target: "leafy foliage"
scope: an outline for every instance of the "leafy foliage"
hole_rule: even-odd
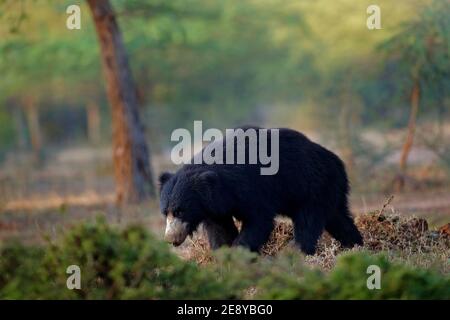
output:
[[[240,298],[307,299],[450,299],[450,279],[438,273],[393,264],[381,255],[373,256],[367,253],[354,253],[341,256],[335,268],[327,274],[306,267],[301,256],[297,251],[287,250],[275,258],[260,257],[243,249],[220,249],[215,256],[215,264],[200,267],[191,262],[182,261],[170,251],[167,245],[156,240],[141,227],[131,226],[119,231],[101,219],[94,223],[87,223],[74,227],[62,240],[43,247],[24,246],[17,243],[4,244],[0,252],[0,297],[10,299],[227,299]],[[367,275],[366,270],[369,265],[378,265],[382,271],[381,290],[368,290],[366,286]],[[81,268],[81,290],[70,290],[66,288],[67,267],[74,264]]]
[[[369,31],[365,28],[366,9],[372,2],[365,0],[356,4],[351,0],[303,2],[289,0],[231,1],[180,0],[168,1],[112,0],[122,31],[142,103],[146,108],[146,121],[153,136],[165,135],[174,128],[183,127],[200,117],[210,126],[229,127],[242,122],[261,123],[274,114],[283,115],[281,107],[288,106],[284,113],[291,120],[293,111],[310,107],[325,128],[347,125],[335,121],[346,104],[363,123],[381,122],[396,126],[406,119],[397,111],[403,108],[402,96],[410,81],[411,64],[423,64],[430,101],[439,105],[448,90],[448,30],[448,3],[436,0],[430,7],[427,0],[397,3],[381,0],[383,30]],[[0,18],[0,56],[0,70],[3,76],[0,80],[0,104],[12,98],[35,96],[41,108],[83,107],[89,99],[105,104],[97,42],[88,8],[83,1],[77,1],[82,10],[82,30],[70,31],[65,29],[66,7],[74,2],[37,1],[3,1],[0,5],[8,13]],[[375,49],[381,42],[390,54],[383,55]],[[432,54],[426,57],[426,46],[432,41]],[[396,28],[401,22],[404,27],[397,32]]]
[[[338,258],[337,266],[327,275],[319,271],[307,271],[302,278],[297,278],[278,272],[262,280],[262,291],[260,297],[272,299],[448,299],[450,295],[450,279],[429,271],[421,270],[390,263],[387,258],[381,255],[373,256],[367,253],[345,254]],[[367,289],[367,269],[371,264],[381,268],[381,288],[371,290]]]
[[[411,89],[413,81],[418,80],[423,88],[424,98],[428,103],[442,104],[443,98],[447,96],[450,86],[450,23],[448,17],[450,13],[450,3],[447,1],[434,0],[430,5],[425,7],[418,17],[402,24],[400,31],[384,42],[380,47],[385,52],[389,59],[397,65],[397,71],[393,75],[400,84],[399,93],[403,93],[405,89],[409,91]]]
[[[185,263],[171,253],[166,245],[156,241],[140,227],[129,227],[121,231],[112,228],[102,219],[93,224],[86,224],[76,227],[58,244],[53,244],[44,248],[24,247],[18,244],[8,245],[2,249],[0,264],[0,298],[13,298],[88,299],[173,299],[230,298],[234,297],[233,293],[229,290],[209,270],[201,270],[192,263]],[[66,286],[67,276],[66,271],[67,267],[75,264],[81,268],[81,290],[68,290]]]

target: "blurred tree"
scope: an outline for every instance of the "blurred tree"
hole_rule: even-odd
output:
[[[65,5],[46,6],[36,9],[31,2],[3,1],[1,9],[8,9],[8,15],[2,15],[2,22],[6,22],[7,29],[0,28],[0,34],[5,34],[5,38],[0,45],[1,56],[0,68],[8,76],[1,82],[0,97],[19,97],[25,112],[32,146],[35,154],[40,154],[43,136],[39,120],[39,103],[60,101],[67,108],[71,101],[76,105],[81,102],[86,106],[88,135],[94,140],[98,139],[99,114],[94,102],[98,100],[99,86],[93,81],[98,70],[94,61],[98,52],[93,46],[93,39],[89,34],[80,36],[76,33],[55,26],[64,24]],[[155,195],[154,185],[149,160],[149,154],[139,116],[136,93],[120,32],[111,6],[108,1],[88,1],[98,33],[109,98],[111,104],[113,123],[113,158],[115,169],[117,201],[122,202],[137,201],[149,196]],[[35,28],[36,23],[40,23],[42,28]],[[60,13],[54,11],[54,8],[61,9]],[[28,15],[32,10],[34,15]]]
[[[137,90],[134,84],[120,30],[116,20],[115,14],[109,0],[88,0],[89,5],[94,21],[101,49],[101,55],[104,73],[106,81],[108,97],[112,108],[113,132],[113,153],[116,182],[116,195],[118,203],[139,201],[149,196],[155,196],[155,191],[152,172],[149,161],[150,155],[145,139],[139,113],[137,97]]]
[[[0,6],[0,57],[0,72],[3,76],[0,80],[0,98],[14,117],[19,147],[23,147],[24,141],[23,136],[25,132],[29,135],[26,141],[30,142],[33,153],[33,158],[39,162],[45,137],[45,131],[41,126],[41,114],[44,108],[48,107],[50,102],[54,103],[58,100],[66,108],[70,106],[69,97],[80,97],[79,92],[73,92],[74,84],[81,82],[86,79],[92,79],[96,69],[92,64],[86,49],[94,56],[96,51],[92,49],[91,37],[85,37],[83,42],[75,42],[64,33],[64,29],[57,28],[64,20],[64,15],[59,15],[49,6],[35,6],[35,2],[27,1],[1,1]],[[21,120],[23,113],[26,121]],[[34,26],[40,25],[41,29]],[[22,128],[25,123],[26,129]]]
[[[430,0],[401,1],[378,0],[382,13],[382,30],[367,31],[365,10],[372,1],[337,0],[331,4],[326,0],[307,1],[287,0],[151,0],[110,0],[120,24],[123,38],[119,50],[130,55],[128,75],[132,73],[136,81],[128,94],[119,96],[143,107],[139,123],[148,127],[147,136],[153,147],[168,147],[170,132],[177,127],[190,127],[193,120],[202,119],[206,126],[229,127],[242,123],[269,125],[290,125],[302,131],[312,114],[317,120],[309,129],[323,137],[327,135],[346,161],[353,174],[364,181],[368,170],[360,165],[363,157],[369,168],[375,152],[377,159],[384,159],[378,149],[367,143],[361,131],[371,127],[386,128],[403,125],[410,102],[403,97],[405,92],[411,97],[413,85],[410,66],[398,50],[389,51],[388,60],[373,49],[392,34],[399,22],[414,18]],[[47,145],[74,138],[65,130],[69,121],[82,138],[96,140],[98,123],[95,105],[104,108],[104,89],[101,79],[100,46],[89,11],[88,2],[83,0],[50,1],[46,0],[26,1],[2,0],[0,4],[0,108],[15,100],[21,109],[15,116],[10,107],[0,118],[6,121],[25,113],[24,97],[33,96],[41,123],[42,139]],[[447,90],[442,82],[420,75],[418,116],[429,115],[432,101],[438,102]],[[65,29],[66,6],[77,3],[82,7],[82,30],[72,31]],[[445,69],[445,59],[436,59],[435,68]],[[431,27],[438,19],[427,19]],[[9,133],[2,129],[1,134],[8,138]],[[294,113],[302,114],[301,122]],[[432,49],[432,56],[441,51]],[[21,132],[19,120],[16,132]],[[445,22],[439,28],[445,28]]]
[[[35,98],[32,96],[28,96],[23,99],[23,103],[26,115],[27,122],[30,135],[31,144],[35,163],[40,163],[42,154],[42,135],[41,128],[38,111]]]
[[[92,101],[87,102],[86,106],[87,122],[87,130],[88,138],[91,144],[96,145],[100,142],[101,134],[101,126],[100,107],[94,100],[90,100]]]
[[[278,99],[295,99],[304,93],[299,89],[304,77],[299,77],[300,71],[306,78],[313,65],[305,62],[306,55],[293,43],[298,42],[298,37],[306,34],[301,12],[292,8],[293,0],[237,1],[174,0],[169,2],[158,0],[147,2],[134,0],[130,1],[115,1],[124,27],[124,37],[134,58],[131,62],[144,103],[150,106],[152,128],[167,137],[174,128],[191,126],[193,120],[200,118],[210,126],[229,127],[241,122],[257,123],[265,119],[252,117],[261,109],[271,107]]]
[[[399,167],[400,171],[395,180],[395,187],[398,192],[404,188],[408,157],[414,142],[414,136],[421,98],[428,90],[431,94],[433,99],[438,99],[442,104],[444,97],[448,94],[450,82],[450,2],[446,1],[435,0],[422,11],[417,19],[404,23],[401,30],[382,45],[382,49],[393,59],[397,62],[404,74],[408,75],[409,81],[404,81],[405,85],[404,89],[409,90],[410,108],[410,113],[407,132],[400,158]]]

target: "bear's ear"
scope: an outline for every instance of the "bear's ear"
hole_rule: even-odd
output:
[[[158,180],[159,180],[160,187],[162,187],[173,175],[173,174],[169,172],[165,172],[160,175]]]

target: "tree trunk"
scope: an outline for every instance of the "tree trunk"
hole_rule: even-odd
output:
[[[26,127],[25,120],[23,114],[22,109],[16,105],[12,108],[16,132],[17,141],[17,145],[18,149],[23,150],[25,150],[27,145],[26,131]]]
[[[100,118],[100,112],[98,104],[92,101],[91,101],[86,104],[87,125],[87,130],[88,138],[90,143],[95,145],[99,143],[100,141],[100,127],[101,123]]]
[[[25,109],[27,122],[29,133],[30,140],[33,153],[33,159],[36,164],[40,164],[42,157],[42,137],[38,111],[36,105],[34,98],[26,98],[24,102],[25,104]]]
[[[408,157],[412,148],[414,141],[414,137],[419,106],[420,96],[420,88],[419,81],[417,78],[414,82],[413,87],[411,93],[411,107],[407,134],[406,139],[403,146],[399,165],[400,173],[396,180],[395,185],[396,191],[400,191],[404,188]]]
[[[137,202],[149,196],[155,196],[155,191],[150,163],[150,157],[145,138],[143,127],[140,120],[136,91],[121,35],[112,6],[108,0],[88,0],[100,44],[102,64],[107,86],[107,92],[112,111],[113,139],[113,157],[116,182],[116,199],[118,203]]]
[[[353,121],[354,121],[348,101],[344,101],[344,103],[340,113],[339,125],[340,133],[340,143],[342,152],[342,156],[346,165],[346,169],[350,176],[354,177],[354,170],[355,166],[352,138],[352,133],[351,131],[354,124]]]

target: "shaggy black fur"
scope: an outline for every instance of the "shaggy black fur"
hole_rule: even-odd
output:
[[[284,128],[279,130],[279,172],[274,175],[260,175],[260,165],[239,164],[229,165],[212,164],[185,165],[174,174],[165,173],[160,176],[161,190],[161,209],[164,215],[169,211],[184,221],[188,221],[190,234],[195,231],[200,223],[204,224],[212,247],[217,248],[223,245],[240,245],[257,252],[267,241],[274,226],[274,217],[278,214],[290,217],[293,221],[296,242],[305,254],[314,254],[317,242],[323,231],[327,231],[345,247],[350,247],[356,244],[362,245],[362,238],[354,223],[348,207],[347,197],[349,190],[348,181],[343,162],[335,154],[310,140],[302,134],[293,130]],[[233,217],[242,222],[242,228],[239,234],[233,221]]]

